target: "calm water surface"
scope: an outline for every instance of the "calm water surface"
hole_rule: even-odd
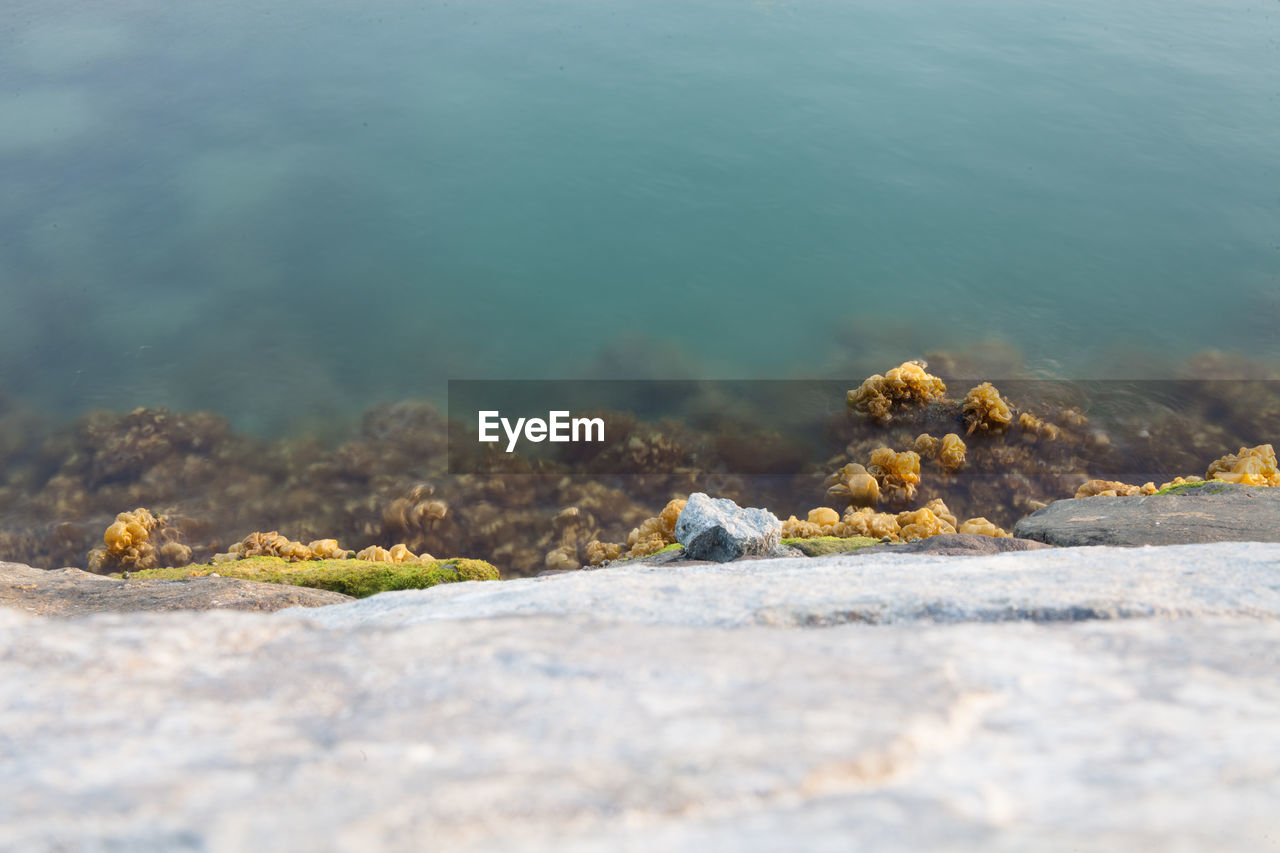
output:
[[[1029,365],[1062,375],[1169,375],[1189,349],[1212,345],[1280,359],[1280,3],[1230,0],[826,2],[609,0],[243,3],[0,1],[0,388],[62,413],[150,404],[221,409],[244,428],[268,431],[306,420],[352,417],[374,401],[436,393],[446,378],[702,373],[721,377],[828,376],[994,337],[1020,349]]]

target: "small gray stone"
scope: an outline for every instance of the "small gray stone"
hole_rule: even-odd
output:
[[[1015,526],[1013,535],[1059,546],[1107,545],[1132,546],[1186,544],[1234,541],[1280,542],[1280,488],[1240,486],[1224,483],[1211,483],[1204,486],[1181,489],[1162,495],[1123,497],[1098,496],[1057,501],[1020,520]]]
[[[729,499],[714,499],[703,493],[693,493],[677,519],[675,530],[676,540],[684,546],[686,559],[726,562],[750,555],[770,555],[780,546],[781,522],[766,509],[740,507]]]

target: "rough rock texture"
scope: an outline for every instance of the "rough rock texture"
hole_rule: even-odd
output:
[[[365,601],[360,608],[346,606],[315,611],[310,618],[334,627],[360,624],[385,627],[445,619],[591,615],[599,619],[638,623],[714,627],[830,625],[848,623],[1059,621],[1145,617],[1238,616],[1280,618],[1280,546],[1223,545],[1170,548],[1046,549],[970,558],[885,553],[747,560],[733,564],[687,563],[669,566],[627,565],[596,572],[574,572],[554,577],[505,581],[500,584],[458,584],[432,589],[428,607],[421,591],[386,593]]]
[[[676,521],[675,532],[676,540],[685,547],[685,558],[693,560],[703,560],[723,563],[750,555],[768,555],[780,546],[781,522],[766,509],[740,507],[731,500],[712,498],[703,493],[693,493]]]
[[[874,546],[863,553],[875,553],[884,552],[962,556],[976,556],[1041,549],[1053,547],[1043,542],[1018,538],[994,537],[971,534],[942,534],[901,544]]]
[[[1162,495],[1127,497],[1094,497],[1056,501],[1019,521],[1013,531],[1015,536],[1062,546],[1099,545],[1156,545],[1235,541],[1280,542],[1280,489],[1219,484],[1211,484],[1206,487],[1178,490]]]
[[[732,566],[636,567],[386,594],[333,607],[275,613],[128,614],[55,622],[0,609],[0,849],[241,850],[710,850],[1267,850],[1280,835],[1280,724],[1280,545],[1225,545],[1140,549],[1051,549],[969,558],[879,554],[753,561]]]
[[[235,610],[272,611],[293,607],[316,607],[352,601],[350,596],[327,591],[217,577],[206,577],[187,580],[125,580],[89,573],[73,568],[46,570],[15,563],[0,562],[0,605],[37,615],[66,617],[109,612],[228,609]]]

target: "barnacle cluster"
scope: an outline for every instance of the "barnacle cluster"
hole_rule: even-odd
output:
[[[167,526],[163,517],[157,517],[144,507],[130,512],[119,513],[113,523],[107,527],[103,535],[103,548],[90,551],[87,558],[89,570],[94,572],[113,571],[130,571],[181,565],[190,562],[191,548],[180,542],[177,532]]]

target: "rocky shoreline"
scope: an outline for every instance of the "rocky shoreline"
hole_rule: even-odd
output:
[[[1264,850],[1280,833],[1280,759],[1264,746],[1280,741],[1280,544],[1250,541],[1132,547],[1055,547],[1036,541],[957,534],[818,556],[754,556],[723,563],[689,561],[679,550],[592,570],[497,582],[462,582],[351,599],[332,592],[215,577],[137,581],[0,563],[0,708],[8,760],[0,764],[0,847],[7,849],[552,849],[917,849]],[[1260,513],[1274,502],[1269,490],[1240,488],[1227,495],[1078,498],[1030,517],[1077,532],[1085,510],[1112,519],[1144,517],[1159,535],[1181,536],[1167,513]]]

